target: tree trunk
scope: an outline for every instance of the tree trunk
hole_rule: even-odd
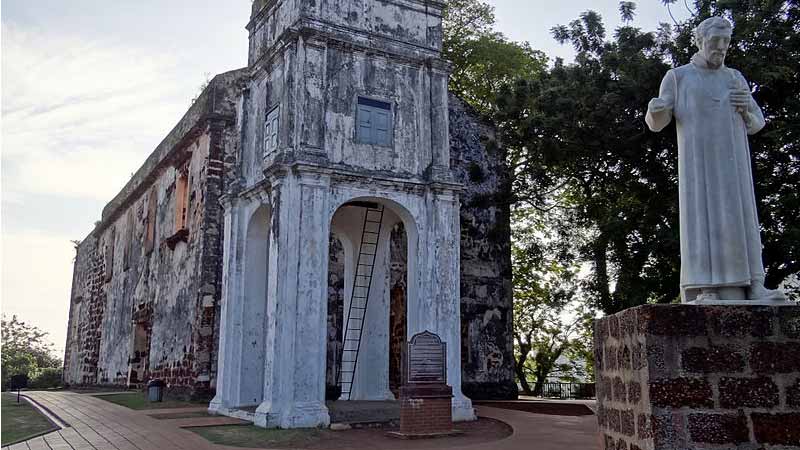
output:
[[[540,397],[542,396],[543,386],[551,369],[550,367],[546,370],[539,370],[537,367],[536,374],[536,378],[533,391],[533,395]]]
[[[530,345],[520,344],[520,356],[515,366],[515,370],[517,377],[519,381],[524,394],[527,395],[532,395],[532,391],[530,386],[526,378],[524,367],[525,363],[527,360],[531,347]]]

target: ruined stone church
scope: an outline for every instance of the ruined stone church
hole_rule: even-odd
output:
[[[449,63],[442,59],[442,0],[256,0],[249,24],[248,67],[217,75],[122,190],[105,208],[94,230],[78,245],[73,277],[64,377],[67,384],[139,386],[154,378],[166,381],[169,394],[209,399],[209,410],[225,415],[249,414],[258,425],[290,428],[326,425],[330,420],[325,400],[394,400],[401,384],[402,348],[410,336],[426,330],[438,334],[447,345],[447,378],[454,391],[453,412],[456,421],[474,418],[471,400],[516,398],[513,366],[509,196],[509,179],[502,149],[495,143],[493,129],[448,91]]]

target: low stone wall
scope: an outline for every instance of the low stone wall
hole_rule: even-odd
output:
[[[644,305],[599,320],[595,326],[595,353],[597,373],[598,420],[605,449],[623,450],[734,449],[800,449],[800,306],[769,307],[733,306]]]

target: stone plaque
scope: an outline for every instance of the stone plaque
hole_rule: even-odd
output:
[[[443,343],[439,337],[431,332],[425,331],[414,336],[406,346],[404,362],[406,370],[404,370],[405,380],[405,384],[446,384],[447,377],[446,370],[446,343]]]

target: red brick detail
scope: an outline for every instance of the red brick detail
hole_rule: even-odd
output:
[[[691,407],[712,408],[714,405],[711,387],[705,379],[695,378],[676,378],[678,379],[660,380],[649,383],[651,403],[659,407],[672,407],[676,408],[685,407]]]
[[[701,309],[688,305],[647,305],[637,309],[639,315],[638,322],[640,333],[658,336],[701,336],[707,334],[705,309]]]
[[[683,352],[681,360],[683,368],[686,372],[703,373],[711,373],[716,372],[735,373],[743,371],[745,367],[745,363],[744,358],[741,353],[735,351],[724,347],[715,347],[709,348],[693,347]]]
[[[605,411],[606,419],[605,421],[608,429],[617,432],[621,432],[621,412],[616,409],[607,408]]]
[[[625,435],[632,437],[636,435],[635,424],[635,415],[633,410],[620,411],[620,428],[621,426],[620,432]]]
[[[618,317],[614,316],[611,316],[608,318],[609,336],[617,339],[621,338],[620,331],[620,326]]]
[[[636,321],[637,318],[635,309],[631,308],[622,312],[619,318],[620,330],[623,338],[628,337],[635,335],[637,330]]]
[[[618,365],[618,353],[616,348],[614,347],[607,346],[604,351],[605,355],[605,364],[606,370],[613,371],[617,370],[619,366]]]
[[[773,414],[759,413],[752,413],[753,430],[757,442],[761,444],[784,445],[800,445],[800,413]]]
[[[753,345],[751,349],[750,365],[752,370],[757,373],[783,373],[800,372],[800,344],[796,343],[790,343],[760,342]]]
[[[450,397],[440,398],[417,398],[401,397],[400,432],[408,434],[429,434],[450,432],[453,430],[452,413],[452,401]]]
[[[637,382],[633,381],[628,384],[628,403],[634,406],[640,402],[641,396],[641,384]]]
[[[644,368],[647,361],[646,353],[644,345],[640,343],[635,343],[633,347],[632,354],[632,370],[638,370]]]
[[[714,414],[690,414],[688,418],[688,424],[691,437],[694,442],[716,444],[736,444],[745,442],[749,442],[749,429],[746,418],[744,414],[736,415]]]
[[[637,429],[638,435],[637,435],[640,440],[649,439],[653,437],[653,428],[652,421],[648,415],[643,414],[639,414],[637,420]]]
[[[719,336],[728,337],[764,337],[772,335],[772,313],[768,311],[757,311],[735,308],[720,307],[711,309],[710,308],[707,316],[712,333]]]
[[[626,403],[627,399],[626,386],[623,380],[619,377],[615,377],[613,380],[613,399],[619,402]]]
[[[632,358],[630,350],[627,346],[623,346],[619,352],[618,359],[618,363],[620,370],[631,370],[632,366]]]
[[[719,393],[720,405],[724,408],[734,409],[744,407],[749,407],[753,408],[778,406],[779,400],[779,393],[777,385],[769,378],[765,377],[757,378],[730,378],[724,377],[720,380],[719,387]]]

